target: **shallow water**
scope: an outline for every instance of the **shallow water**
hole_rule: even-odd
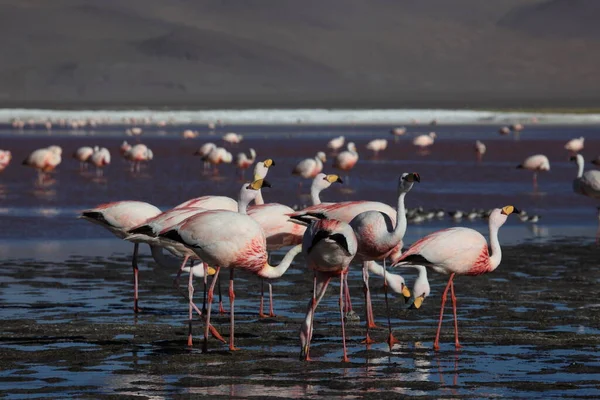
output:
[[[351,173],[349,184],[328,190],[321,196],[328,201],[370,199],[393,203],[397,175],[406,170],[419,171],[422,180],[407,197],[407,207],[458,209],[487,208],[512,204],[543,217],[538,224],[524,223],[512,217],[500,232],[504,260],[498,271],[478,278],[457,278],[458,314],[462,351],[454,351],[451,308],[447,307],[440,353],[431,350],[445,277],[431,274],[432,293],[420,310],[405,310],[403,299],[392,300],[392,325],[401,343],[390,352],[384,341],[387,332],[381,279],[371,278],[378,329],[372,334],[378,342],[368,348],[360,343],[365,334],[363,324],[347,324],[350,364],[341,364],[341,344],[336,282],[318,307],[311,353],[317,362],[300,363],[298,332],[313,285],[300,257],[274,289],[276,318],[258,319],[259,280],[241,273],[236,276],[236,343],[242,350],[231,354],[224,345],[211,338],[208,355],[200,352],[202,321],[194,324],[195,347],[187,350],[187,307],[185,299],[170,285],[175,273],[156,266],[145,249],[142,253],[140,287],[141,315],[133,315],[130,257],[132,245],[111,236],[107,231],[75,218],[79,211],[102,202],[129,199],[146,200],[165,209],[186,199],[210,193],[234,196],[240,185],[232,166],[222,167],[219,178],[203,174],[201,162],[190,155],[205,140],[219,141],[219,134],[186,141],[176,136],[149,135],[141,139],[154,150],[155,160],[139,174],[131,174],[115,149],[123,139],[117,131],[74,137],[63,134],[0,135],[0,147],[13,151],[13,163],[0,177],[0,317],[4,324],[0,338],[0,393],[10,398],[140,396],[144,398],[171,398],[178,395],[237,397],[376,398],[395,395],[428,398],[480,397],[533,398],[600,398],[600,340],[598,247],[593,244],[597,225],[595,203],[570,191],[575,170],[562,146],[571,137],[585,135],[587,158],[600,153],[600,133],[587,127],[536,127],[523,131],[520,140],[499,136],[488,127],[435,127],[440,137],[429,154],[416,154],[407,137],[393,144],[375,160],[362,149],[370,136],[387,136],[387,128],[310,128],[303,137],[297,127],[271,128],[264,134],[256,127],[231,128],[246,135],[232,153],[254,147],[261,158],[272,157],[277,163],[267,177],[274,187],[264,193],[266,200],[301,206],[311,201],[298,190],[299,179],[288,176],[296,161],[323,148],[329,137],[344,133],[357,143],[362,158]],[[63,146],[65,159],[48,186],[37,186],[33,171],[18,164],[30,150],[55,143]],[[114,158],[102,181],[79,171],[77,163],[68,157],[78,146],[97,144],[110,147]],[[513,169],[525,156],[538,152],[548,154],[553,170],[540,176],[540,192],[532,192],[530,173]],[[484,220],[454,222],[447,217],[409,226],[405,244],[437,229],[457,225],[487,230]],[[355,265],[349,278],[355,311],[363,318],[360,269]],[[475,162],[471,144],[476,136],[489,146],[482,165]],[[215,316],[215,326],[225,337],[228,332],[228,315]],[[403,274],[411,287],[415,273],[402,270]],[[201,286],[198,282],[196,299],[201,304]]]

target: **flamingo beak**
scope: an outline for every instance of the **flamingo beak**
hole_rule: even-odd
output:
[[[422,306],[424,300],[424,296],[422,295],[416,298],[415,299],[412,305],[413,308],[418,309]]]
[[[208,276],[213,276],[216,272],[215,268],[209,267],[207,269]]]
[[[410,291],[406,285],[403,285],[402,290],[402,294],[404,297],[406,302],[410,299],[411,295]]]

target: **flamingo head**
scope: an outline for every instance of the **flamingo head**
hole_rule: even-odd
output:
[[[347,149],[352,152],[357,152],[356,149],[355,143],[353,142],[349,142],[347,145]]]
[[[494,209],[491,213],[489,217],[489,222],[490,226],[496,227],[498,228],[503,225],[506,221],[509,215],[513,213],[519,215],[520,211],[512,205],[508,205],[501,208]]]
[[[413,267],[419,270],[419,275],[413,286],[413,294],[411,308],[419,309],[422,305],[426,297],[430,296],[430,285],[427,278],[427,272],[425,267],[420,265],[416,265]]]
[[[274,160],[270,159],[266,159],[265,161],[257,163],[254,170],[254,178],[255,180],[260,179],[264,179],[266,176],[268,172],[270,167],[275,165],[275,164]]]
[[[326,157],[325,153],[320,151],[320,152],[317,153],[316,157],[320,159],[322,162],[326,162]]]
[[[414,182],[420,182],[420,176],[417,172],[413,172],[411,173],[404,173],[400,176],[398,184],[399,191],[405,193],[409,191],[410,191],[414,184]]]

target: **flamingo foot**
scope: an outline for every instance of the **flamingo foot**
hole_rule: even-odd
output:
[[[188,337],[187,346],[189,347],[193,347],[192,337],[191,333]]]
[[[137,304],[137,300],[134,305],[134,313],[141,313],[142,311],[142,310]]]
[[[366,338],[360,343],[365,344],[371,345],[369,344],[374,344],[375,342],[370,336],[367,332]]]
[[[212,324],[210,325],[209,326],[209,330],[212,336],[214,337],[218,340],[226,344],[227,342],[220,334]]]
[[[457,351],[461,349],[463,346],[461,345],[457,342],[455,343],[455,347]]]
[[[226,312],[223,306],[222,302],[219,302],[219,314],[222,315],[226,313]]]
[[[433,348],[435,351],[439,351],[440,349],[439,343],[437,342],[435,342],[433,346]]]
[[[392,333],[390,333],[387,340],[390,350],[392,349],[395,344],[399,344],[401,342],[397,339],[396,339]]]
[[[270,316],[266,314],[265,315],[262,311],[260,312],[259,313],[259,318],[267,318]]]
[[[232,345],[230,345],[229,348],[230,351],[238,351],[241,349],[239,348],[238,348]]]
[[[350,362],[349,358],[346,356],[344,356],[341,361],[344,362]]]
[[[277,315],[273,312],[272,311],[269,313],[269,317],[277,317]]]
[[[369,322],[371,323],[367,323],[369,324],[367,325],[369,329],[377,329],[381,328],[374,323],[375,322]]]

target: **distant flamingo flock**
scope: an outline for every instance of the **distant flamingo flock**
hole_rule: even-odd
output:
[[[311,205],[300,209],[268,201],[268,173],[277,166],[276,157],[259,159],[255,150],[250,148],[237,154],[235,164],[244,182],[236,197],[206,195],[188,200],[165,211],[142,201],[118,201],[97,205],[81,212],[80,218],[101,226],[120,238],[133,243],[132,257],[134,313],[140,312],[138,258],[140,244],[147,244],[156,263],[177,273],[176,288],[182,273],[188,272],[187,292],[189,328],[187,345],[193,346],[192,323],[196,313],[204,319],[203,352],[208,351],[210,335],[227,344],[229,349],[235,352],[235,276],[242,272],[257,276],[269,287],[269,310],[264,312],[262,292],[258,316],[275,318],[272,283],[284,277],[296,256],[300,253],[312,278],[312,292],[300,330],[300,359],[310,360],[310,349],[317,320],[315,312],[333,278],[340,283],[338,296],[342,343],[342,361],[349,361],[344,323],[354,317],[348,281],[349,271],[357,265],[361,267],[365,317],[365,344],[374,343],[369,331],[376,326],[369,286],[369,273],[383,277],[388,327],[387,342],[391,350],[399,341],[395,336],[390,317],[389,291],[404,298],[407,307],[419,309],[430,292],[427,270],[449,276],[443,293],[434,349],[440,350],[440,336],[445,304],[449,291],[454,315],[455,349],[460,348],[454,279],[456,275],[475,276],[493,272],[501,264],[502,252],[499,240],[499,229],[513,213],[523,221],[535,223],[540,218],[508,205],[489,210],[455,211],[448,214],[456,221],[461,219],[488,218],[489,242],[477,230],[461,227],[440,230],[421,238],[403,252],[404,239],[409,223],[419,219],[444,218],[446,211],[406,207],[406,198],[417,197],[420,187],[426,188],[428,178],[413,171],[402,172],[397,178],[397,203],[392,207],[384,203],[371,201],[322,202],[321,193],[335,184],[348,184],[351,172],[360,159],[356,144],[339,135],[326,143],[331,159],[321,151],[297,162],[291,173],[302,180],[310,180]],[[600,201],[600,170],[586,170],[583,155],[584,137],[571,139],[564,147],[577,167],[572,190],[577,194]],[[243,136],[229,131],[218,140],[201,145],[193,154],[199,157],[206,173],[218,174],[219,165],[234,163],[233,155],[225,146],[238,146],[243,140]],[[227,343],[211,322],[212,306],[218,281],[226,269],[229,274],[229,337]],[[132,125],[125,132],[135,143],[124,141],[117,151],[128,162],[134,174],[154,158],[152,150],[138,141],[144,129]],[[62,163],[63,149],[52,145],[31,152],[21,164],[37,170],[39,182],[45,180]],[[93,166],[98,178],[111,163],[111,153],[106,147],[80,147],[71,154],[82,172]],[[517,166],[532,172],[534,189],[538,191],[538,172],[550,172],[550,161],[544,154],[533,154]],[[436,132],[415,135],[411,143],[421,152],[435,145]],[[201,309],[194,302],[194,277],[202,279],[207,290],[206,303]],[[388,147],[388,139],[378,138],[369,142],[365,148],[376,160]],[[394,272],[401,268],[415,268],[419,273],[410,290],[403,277]],[[488,148],[478,139],[473,145],[477,162],[482,162]],[[287,247],[287,252],[277,266],[270,263],[270,252]],[[12,158],[10,150],[0,150],[0,172],[8,167]],[[523,132],[524,125],[514,124],[498,130],[501,135]],[[99,121],[63,121],[64,126],[83,123],[87,126],[98,126]],[[405,127],[390,129],[395,141],[407,133]],[[183,139],[195,139],[198,131],[186,130],[182,134]],[[22,121],[14,121],[13,128],[22,130],[27,124]],[[245,180],[246,171],[252,167],[252,176]],[[339,173],[325,173],[330,167],[337,169]],[[45,129],[52,130],[52,123],[46,120]],[[219,301],[219,312],[224,312],[223,305]],[[600,166],[598,157],[591,162]]]

